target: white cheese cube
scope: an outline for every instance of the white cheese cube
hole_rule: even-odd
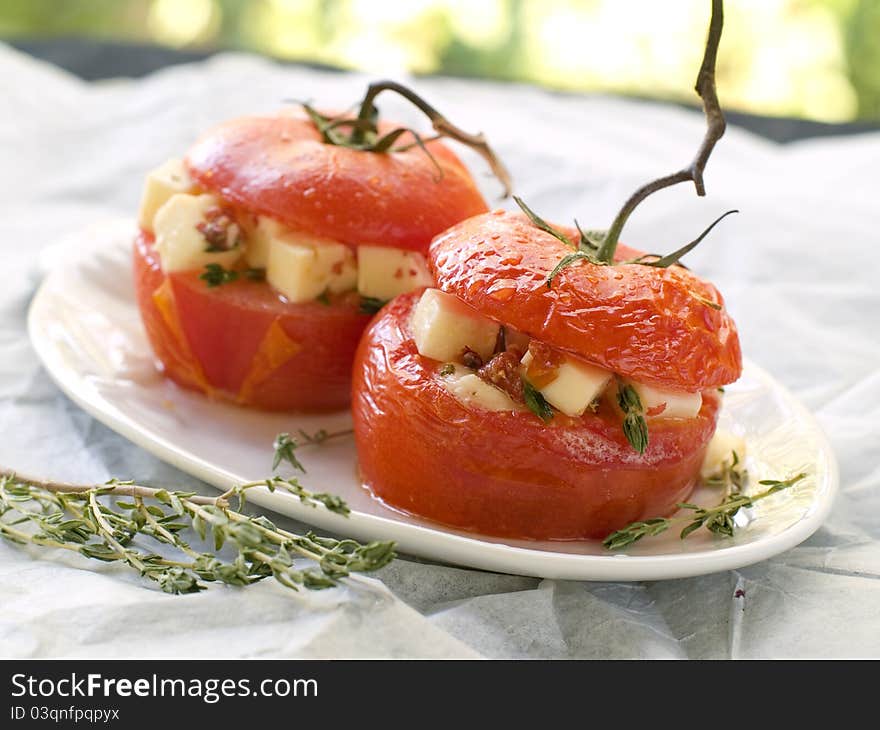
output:
[[[484,317],[455,297],[435,289],[426,289],[413,311],[411,322],[412,333],[419,353],[425,357],[444,362],[457,360],[466,347],[478,353],[483,360],[488,360],[494,350],[500,326]]]
[[[582,415],[585,411],[607,386],[612,377],[611,372],[569,356],[564,356],[556,371],[554,379],[538,390],[550,404],[566,415],[576,417]],[[529,351],[521,360],[527,378],[532,356]]]
[[[640,399],[645,415],[649,418],[694,418],[699,412],[702,405],[702,398],[701,393],[686,393],[665,391],[640,383],[629,381],[630,385],[634,388]]]
[[[700,474],[705,479],[718,473],[726,466],[728,467],[732,465],[735,452],[741,465],[746,455],[746,446],[744,441],[740,436],[724,430],[717,430],[710,441],[701,467]]]
[[[358,290],[361,295],[386,301],[396,296],[419,288],[433,285],[433,280],[429,272],[424,256],[417,252],[382,246],[359,246],[357,250],[358,258]]]
[[[154,220],[157,212],[173,195],[192,193],[196,187],[180,159],[170,159],[147,175],[144,186],[138,218],[139,226],[150,233],[154,233]]]
[[[202,269],[208,264],[218,264],[226,268],[234,266],[241,256],[241,249],[237,247],[223,251],[206,251],[209,245],[203,234],[196,227],[204,221],[207,211],[220,206],[220,201],[212,195],[199,195],[177,194],[170,197],[167,201],[157,212],[154,220],[156,239],[156,249],[160,257],[162,268],[166,273]]]
[[[357,279],[357,270],[353,251],[343,244],[297,232],[289,232],[270,239],[266,275],[269,284],[292,302],[303,302],[315,299],[327,291],[336,293],[353,289]]]
[[[460,402],[469,407],[476,407],[491,411],[510,411],[517,410],[517,406],[505,392],[481,379],[475,374],[469,371],[465,374],[461,374],[458,368],[456,373],[448,376],[444,380],[447,388]]]
[[[282,237],[291,232],[288,228],[279,222],[269,217],[257,216],[255,223],[246,223],[245,228],[247,239],[245,257],[249,267],[263,269],[267,268],[268,264],[270,244],[273,239]]]

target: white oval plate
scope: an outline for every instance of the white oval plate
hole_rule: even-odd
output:
[[[340,494],[353,510],[348,518],[303,504],[295,497],[262,489],[249,493],[251,501],[307,523],[362,540],[395,540],[402,552],[474,568],[547,578],[590,580],[650,580],[692,576],[752,564],[793,547],[811,535],[827,516],[839,481],[832,449],[811,414],[763,370],[747,362],[742,379],[727,390],[720,426],[745,437],[748,450],[747,464],[753,483],[762,478],[783,478],[803,470],[809,475],[795,488],[780,493],[737,515],[737,536],[727,540],[701,530],[682,542],[675,531],[637,543],[624,553],[609,554],[597,541],[541,542],[504,540],[466,534],[392,511],[371,497],[356,479],[354,440],[345,438],[298,451],[308,473],[301,481],[308,488]],[[263,413],[215,402],[175,386],[156,372],[133,296],[130,268],[130,243],[135,223],[125,220],[96,225],[71,237],[46,255],[54,263],[32,303],[28,323],[31,340],[46,369],[63,391],[89,414],[163,460],[219,488],[269,476],[274,435],[282,431],[342,430],[350,426],[350,415],[312,416]],[[718,496],[703,488],[692,501],[710,505]]]

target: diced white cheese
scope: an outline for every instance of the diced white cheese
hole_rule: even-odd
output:
[[[245,255],[246,260],[249,267],[263,269],[267,268],[271,241],[276,238],[280,238],[291,232],[286,226],[271,218],[263,216],[258,216],[255,223],[245,225],[247,240]]]
[[[424,256],[417,252],[382,246],[359,246],[357,251],[358,259],[358,291],[362,296],[385,300],[389,300],[400,294],[424,287],[433,285],[433,280],[428,270]]]
[[[180,159],[170,159],[149,173],[146,178],[142,195],[138,219],[140,227],[149,232],[154,233],[154,220],[157,212],[173,195],[192,193],[195,189],[195,184],[189,175]]]
[[[687,393],[663,391],[645,384],[629,381],[630,385],[634,388],[640,399],[644,411],[647,417],[668,418],[694,418],[699,412],[702,405],[702,398],[701,393]]]
[[[337,293],[353,289],[357,279],[357,268],[353,252],[344,244],[298,232],[289,232],[270,238],[266,272],[268,283],[292,302],[301,302],[313,300],[327,291]]]
[[[206,251],[209,245],[204,236],[196,227],[204,221],[207,211],[220,205],[220,201],[212,195],[199,195],[177,194],[171,196],[157,212],[154,220],[156,239],[156,249],[160,257],[162,268],[166,273],[201,269],[212,263],[228,268],[236,264],[241,255],[241,249],[237,247],[223,251]]]
[[[710,441],[700,471],[701,477],[708,478],[718,473],[726,466],[730,466],[733,461],[733,453],[735,452],[741,464],[746,457],[746,446],[744,441],[740,436],[724,430],[717,430]]]
[[[582,415],[592,402],[605,389],[612,377],[611,372],[569,356],[564,356],[556,371],[556,375],[552,381],[538,389],[547,401],[564,414],[575,417]],[[529,351],[522,359],[523,370],[527,378],[532,356]]]
[[[503,391],[480,378],[468,369],[457,366],[455,372],[442,378],[443,385],[460,401],[468,407],[477,407],[491,411],[510,411],[517,410],[517,406],[511,398]]]
[[[414,339],[419,353],[426,357],[444,362],[457,360],[466,347],[478,353],[483,360],[488,360],[494,350],[500,326],[484,317],[455,297],[435,289],[427,289],[422,295],[413,312],[411,324]]]

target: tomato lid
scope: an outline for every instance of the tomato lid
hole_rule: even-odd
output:
[[[534,226],[524,215],[499,210],[465,220],[437,237],[430,247],[430,265],[440,289],[456,296],[487,317],[623,376],[670,390],[696,391],[733,382],[741,375],[741,351],[736,327],[715,287],[679,265],[661,268],[637,264],[597,265],[581,260],[561,270],[548,288],[547,278],[560,261],[573,251],[556,238]],[[615,258],[620,262],[638,255],[637,251],[619,246]]]
[[[304,117],[280,115],[265,117],[243,117],[223,123],[203,135],[190,150],[185,161],[190,173],[201,186],[256,214],[272,217],[288,226],[347,243],[384,245],[426,252],[432,238],[456,222],[489,209],[470,174],[454,152],[439,141],[425,142],[431,156],[417,145],[405,150],[381,153],[363,151],[324,143],[313,123]],[[398,139],[395,146],[407,146],[415,140],[408,132]],[[380,133],[400,126],[380,121]]]

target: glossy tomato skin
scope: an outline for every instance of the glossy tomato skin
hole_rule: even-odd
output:
[[[430,264],[440,289],[458,297],[485,316],[508,325],[554,347],[576,355],[614,372],[666,390],[693,392],[734,382],[741,375],[742,359],[737,329],[716,288],[681,266],[662,268],[622,263],[610,267],[579,261],[563,269],[548,288],[545,280],[571,249],[554,237],[537,229],[521,214],[497,211],[465,220],[437,237],[430,246]],[[630,259],[634,250],[619,248],[617,260]]]
[[[165,374],[179,384],[214,397],[266,410],[323,412],[344,409],[349,405],[351,382],[350,367],[359,338],[371,317],[359,312],[359,297],[354,293],[337,297],[328,306],[317,301],[293,304],[282,299],[264,282],[242,279],[210,289],[198,278],[199,272],[163,273],[150,236],[142,233],[134,241],[134,275],[137,300],[148,338]]]
[[[377,153],[324,144],[311,121],[297,116],[270,116],[233,119],[209,131],[187,152],[186,165],[201,187],[250,212],[271,217],[291,227],[353,245],[372,244],[426,252],[432,238],[455,223],[488,210],[486,204],[467,168],[449,148],[437,140],[425,144],[431,155],[415,145],[404,151]],[[406,146],[415,140],[407,133],[394,146]],[[380,133],[387,132],[401,125],[380,122]]]
[[[567,539],[600,538],[636,520],[670,514],[693,490],[707,445],[715,429],[719,403],[717,391],[705,390],[703,408],[695,419],[657,419],[650,422],[650,444],[644,456],[633,451],[622,434],[621,417],[610,402],[576,420],[559,414],[547,425],[529,411],[491,412],[464,405],[442,386],[438,363],[420,356],[408,331],[409,316],[419,294],[401,295],[383,310],[367,331],[358,348],[354,367],[352,409],[361,475],[368,488],[389,506],[442,524],[487,535],[523,539]]]

